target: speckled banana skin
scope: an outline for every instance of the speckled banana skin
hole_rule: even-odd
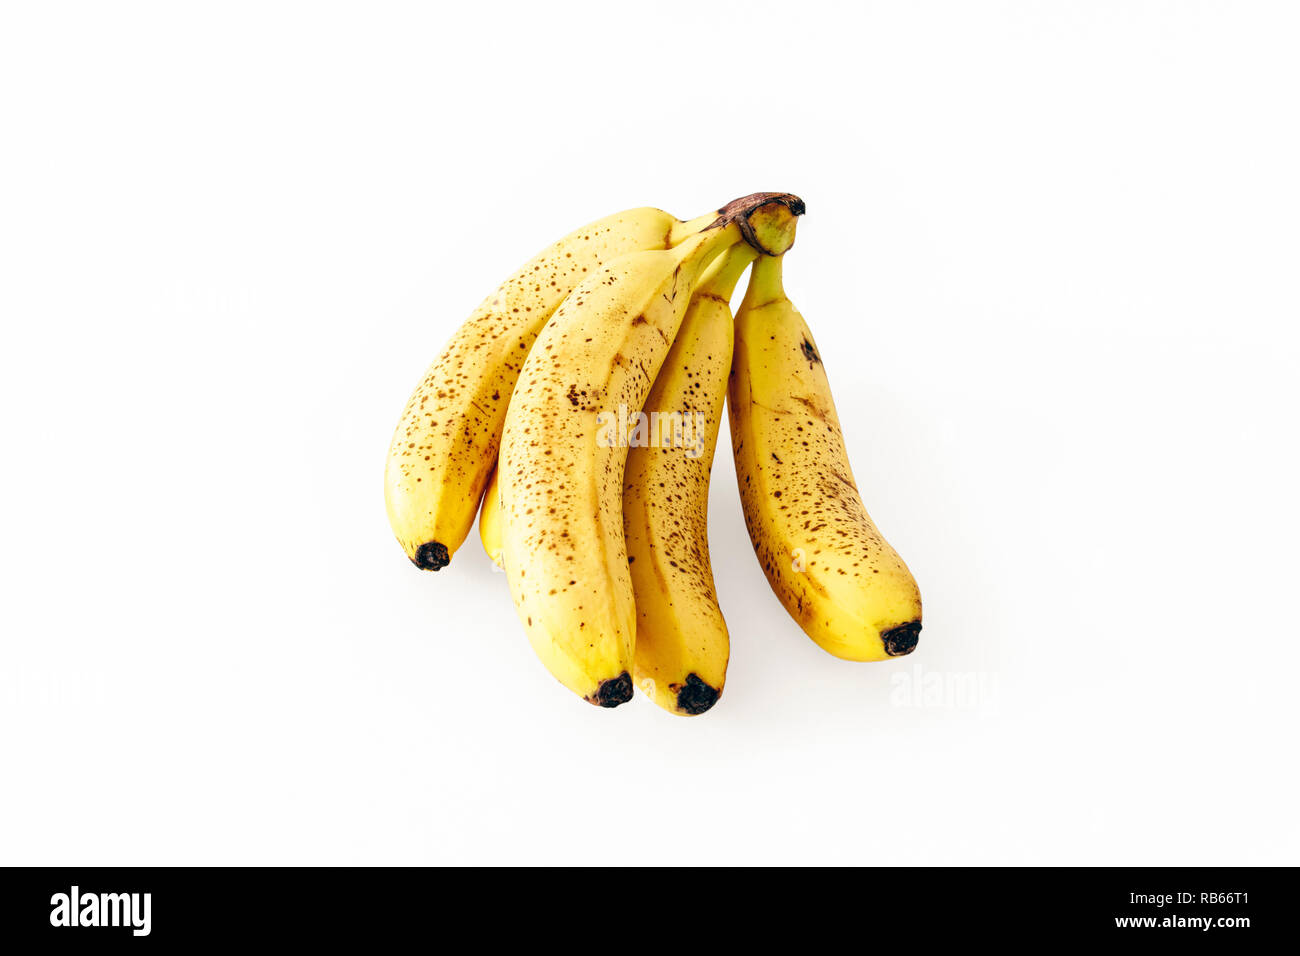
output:
[[[677,332],[699,278],[712,259],[742,239],[736,224],[727,224],[666,251],[634,253],[614,261],[579,284],[543,330],[522,369],[507,414],[499,458],[501,505],[504,522],[504,562],[512,596],[535,652],[559,681],[591,703],[613,707],[630,700],[635,611],[622,525],[622,484],[627,448],[601,438],[607,429],[598,418],[623,406],[632,413],[639,411]]]
[[[711,709],[723,689],[729,655],[729,635],[716,595],[708,548],[707,521],[710,475],[727,391],[733,341],[732,318],[729,301],[739,278],[758,253],[746,244],[735,246],[711,265],[693,299],[644,407],[661,415],[661,426],[650,445],[629,448],[624,480],[623,515],[627,552],[636,605],[634,683],[659,706],[675,714],[696,715]]]
[[[760,193],[731,202],[705,232],[668,251],[634,253],[613,262],[578,284],[539,336],[522,369],[507,414],[499,459],[505,569],[516,609],[537,655],[560,682],[593,704],[611,708],[631,699],[635,606],[623,530],[622,495],[627,449],[621,440],[610,440],[611,419],[639,412],[668,353],[698,283],[710,262],[742,239],[760,250],[779,255],[793,242],[795,217],[803,212],[803,201],[787,194]]]
[[[909,653],[917,644],[922,612],[919,590],[907,566],[881,535],[866,512],[853,477],[822,360],[806,323],[784,294],[781,258],[761,257],[754,265],[746,295],[737,313],[728,407],[738,483],[750,539],[770,584],[786,609],[817,644],[837,657],[859,661],[874,661]]]
[[[455,334],[408,401],[393,437],[386,464],[385,493],[389,521],[405,553],[420,569],[437,570],[446,565],[469,533],[480,499],[496,460],[507,407],[518,374],[540,330],[569,292],[604,263],[633,251],[666,249],[709,226],[717,217],[717,211],[684,223],[659,209],[641,208],[618,213],[575,230],[529,261],[482,303]]]

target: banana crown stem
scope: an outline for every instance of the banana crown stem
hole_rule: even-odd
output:
[[[794,243],[797,218],[805,213],[805,204],[800,198],[792,194],[765,192],[752,194],[733,201],[719,210],[719,221],[732,221],[738,223],[746,242],[762,253],[777,257],[787,251]]]
[[[674,247],[706,231],[733,223],[737,225],[744,240],[760,252],[770,255],[781,255],[793,244],[796,218],[805,212],[805,203],[794,194],[771,192],[759,192],[735,199],[712,213],[682,222],[678,222],[669,230],[668,245]]]

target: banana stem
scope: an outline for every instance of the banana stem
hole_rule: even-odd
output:
[[[685,241],[706,231],[716,224],[719,218],[717,210],[686,221],[679,221],[672,226],[668,237],[668,247],[675,247]]]
[[[741,306],[742,310],[751,311],[773,302],[787,298],[783,286],[783,256],[759,256],[752,269],[747,290]]]
[[[711,228],[673,248],[673,252],[684,271],[682,278],[688,287],[696,287],[705,271],[718,257],[732,247],[744,244],[738,224],[734,222],[728,222],[717,228]]]
[[[734,246],[712,263],[702,280],[698,290],[698,294],[711,295],[729,301],[740,278],[746,269],[759,255],[758,251],[747,243]]]

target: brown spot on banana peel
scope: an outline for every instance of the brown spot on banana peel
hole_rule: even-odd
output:
[[[828,419],[827,410],[807,397],[802,395],[791,395],[792,400],[803,406],[808,412],[818,419],[824,422]],[[769,410],[776,414],[789,414],[789,411],[783,411]]]

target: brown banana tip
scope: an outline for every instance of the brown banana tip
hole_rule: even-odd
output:
[[[885,651],[890,657],[903,656],[912,652],[917,646],[922,625],[920,621],[913,621],[886,630],[881,633],[881,637]]]
[[[633,683],[629,673],[625,671],[618,676],[604,681],[599,686],[595,694],[585,699],[594,705],[606,708],[616,707],[631,700],[633,696]]]
[[[731,201],[719,211],[719,217],[709,228],[723,228],[732,224],[736,225],[745,241],[760,253],[769,256],[780,256],[790,248],[794,241],[794,225],[797,217],[805,213],[805,203],[798,197],[788,193],[762,192]]]
[[[449,564],[450,554],[446,546],[434,540],[421,545],[411,559],[412,563],[421,570],[437,571]]]
[[[716,703],[721,693],[693,673],[690,673],[684,684],[673,686],[677,693],[676,703],[679,710],[685,715],[699,715],[709,710]]]
[[[745,215],[762,206],[774,203],[784,205],[795,217],[805,214],[806,209],[804,201],[799,197],[793,194],[777,192],[758,192],[733,200],[718,210],[719,220],[728,220]]]
[[[747,240],[751,238],[752,228],[749,223],[750,216],[757,210],[768,205],[782,205],[795,217],[803,215],[806,209],[804,200],[792,194],[776,192],[759,192],[735,199],[718,209],[718,218],[707,228],[712,229],[722,227],[735,221],[746,235]]]

